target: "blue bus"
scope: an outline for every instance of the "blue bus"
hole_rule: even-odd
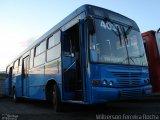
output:
[[[67,102],[69,103],[90,104],[105,103],[109,101],[129,99],[135,99],[146,96],[150,96],[152,93],[152,87],[150,84],[147,60],[140,31],[136,23],[132,20],[124,16],[106,9],[90,5],[83,5],[77,9],[33,43],[9,64],[6,69],[8,76],[6,80],[6,95],[11,96],[16,103],[21,97],[26,98],[42,100],[46,100],[51,103],[52,103],[54,110],[59,111],[63,109],[63,103]]]

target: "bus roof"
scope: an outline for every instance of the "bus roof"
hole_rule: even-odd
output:
[[[42,41],[44,40],[53,33],[57,30],[59,29],[64,25],[75,17],[79,15],[81,13],[85,11],[87,15],[97,16],[104,17],[108,17],[113,20],[116,21],[117,18],[119,22],[120,21],[124,23],[128,22],[128,26],[129,25],[135,26],[139,31],[139,29],[137,25],[133,20],[118,13],[108,10],[104,8],[99,7],[87,4],[86,4],[84,5],[83,5],[78,8],[66,17],[60,22],[53,27],[47,32],[41,36],[41,37],[36,40],[28,47],[20,54],[11,62],[8,66],[11,64],[20,57],[31,49]]]

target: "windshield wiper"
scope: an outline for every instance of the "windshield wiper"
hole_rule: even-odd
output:
[[[118,32],[118,36],[120,41],[120,45],[122,46],[122,42],[121,35],[118,25],[116,28]]]
[[[129,58],[135,65],[135,61],[132,59],[136,59],[139,58],[144,57],[144,54],[139,54],[141,55],[134,56],[130,56]],[[143,62],[142,60],[142,64],[143,66]]]
[[[116,31],[117,29],[118,33],[112,29],[111,29],[115,35],[119,37],[121,47],[122,45],[122,40],[120,31],[118,26],[116,26]],[[105,22],[108,21],[112,23],[114,26],[114,24],[111,19],[110,19],[106,17],[104,19]]]
[[[129,26],[126,31],[124,28],[125,27],[122,27],[124,36],[126,39],[128,34],[129,34],[133,27],[131,26]]]
[[[129,56],[125,58],[125,59],[118,63],[122,63],[127,60],[131,60],[135,65],[135,61],[133,59],[144,57],[144,54],[140,54],[142,55],[133,56]]]
[[[129,61],[130,59],[135,65],[135,60],[134,62],[133,57],[127,56],[125,59],[118,63],[122,63],[127,60]]]
[[[125,32],[126,35],[128,35],[132,29],[134,27],[130,26],[129,26]]]
[[[136,56],[130,56],[133,58],[139,58],[144,57],[144,53]]]

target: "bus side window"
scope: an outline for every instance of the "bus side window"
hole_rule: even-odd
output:
[[[33,67],[34,59],[33,60],[34,56],[34,47],[30,52],[30,68],[32,68]]]
[[[35,52],[34,63],[34,67],[41,65],[45,63],[45,58],[46,44],[46,40],[42,42],[35,48]]]
[[[63,49],[64,53],[63,51],[64,55],[64,56],[69,57],[74,57],[74,49],[73,51],[74,47],[73,49],[74,46],[73,39],[74,38],[70,37],[69,33],[65,33],[65,40],[63,42]]]
[[[19,68],[18,73],[21,74],[22,72],[22,57],[20,57],[19,60]]]
[[[52,35],[54,36],[51,36],[48,40],[48,49],[49,49],[54,46],[55,46],[60,43],[60,31],[57,32]]]
[[[46,40],[44,41],[37,46],[35,50],[35,56],[37,56],[46,50]]]
[[[19,59],[15,61],[14,66],[14,74],[17,74],[18,72]]]
[[[59,30],[58,32],[54,33],[53,36],[52,36],[48,39],[48,43],[47,47],[48,45],[47,56],[47,62],[48,62],[52,60],[56,59],[61,56],[61,49],[60,38],[61,34]]]

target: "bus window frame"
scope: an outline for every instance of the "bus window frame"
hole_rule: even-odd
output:
[[[60,30],[56,30],[51,36],[49,36],[46,42],[47,46],[46,47],[46,51],[56,46],[60,43],[61,43],[61,31]],[[55,35],[59,34],[59,41],[55,43],[57,44],[54,43],[52,46],[49,47],[49,43],[51,37],[54,42],[55,40],[54,41],[52,37],[57,36]]]
[[[46,51],[47,47],[47,42],[45,38],[44,40],[40,42],[40,43],[35,46],[34,55],[34,57],[38,56],[42,53]],[[37,54],[36,53],[37,51],[37,47],[40,47],[40,44],[41,46],[43,42],[44,43],[45,41],[45,50],[41,51]],[[39,48],[39,49],[40,49],[41,48]]]

